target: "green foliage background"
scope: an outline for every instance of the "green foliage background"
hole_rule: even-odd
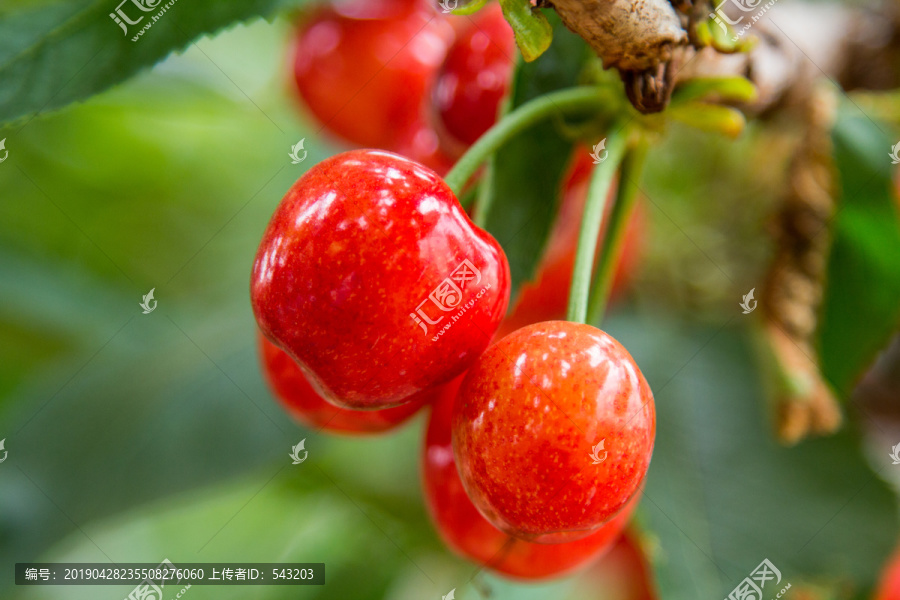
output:
[[[323,587],[193,587],[190,598],[439,598],[454,586],[460,599],[473,599],[486,585],[497,599],[606,598],[605,592],[583,576],[540,585],[524,585],[483,574],[470,583],[475,566],[451,555],[436,537],[422,505],[417,461],[425,415],[394,436],[362,440],[315,435],[291,422],[267,392],[258,369],[247,283],[252,257],[268,217],[289,185],[311,165],[342,148],[316,134],[320,128],[298,112],[287,89],[284,56],[289,30],[286,20],[253,20],[300,4],[275,0],[235,3],[183,0],[139,42],[127,42],[106,15],[115,7],[101,1],[10,5],[0,11],[0,114],[10,158],[0,166],[0,432],[10,456],[0,467],[0,598],[123,598],[129,589],[114,587],[14,588],[13,563],[33,560],[118,562],[291,561],[326,562],[328,584]],[[822,586],[836,597],[865,598],[897,536],[896,499],[882,479],[889,463],[864,459],[854,419],[840,435],[785,450],[773,441],[768,423],[766,382],[752,346],[754,316],[740,316],[736,300],[759,282],[768,249],[762,221],[780,190],[784,164],[770,164],[774,138],[754,127],[736,144],[675,126],[653,149],[643,190],[649,223],[646,253],[634,292],[603,325],[630,349],[654,389],[659,419],[657,444],[638,519],[651,553],[662,600],[723,597],[765,557],[776,564],[790,583]],[[900,253],[877,250],[899,247],[888,167],[859,180],[853,178],[885,148],[883,131],[849,105],[835,135],[846,184],[821,343],[827,374],[844,392],[897,325]],[[511,250],[518,281],[528,277],[548,228],[548,200],[525,183],[545,151],[559,155],[560,131],[550,126],[498,159],[492,185],[499,196],[489,226]],[[551,52],[531,67],[552,87],[569,83],[561,62],[578,53]],[[311,457],[302,466],[290,466],[289,448],[304,437]],[[303,164],[291,165],[286,153],[302,137],[310,154]],[[159,308],[144,316],[137,303],[153,287]],[[879,283],[860,291],[860,268]],[[189,42],[238,20],[251,22]],[[142,72],[173,49],[184,51]],[[519,87],[523,98],[541,91]]]

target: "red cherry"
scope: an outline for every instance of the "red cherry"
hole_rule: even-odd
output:
[[[439,136],[429,124],[423,119],[418,121],[405,131],[401,133],[399,140],[395,145],[395,151],[399,154],[430,168],[443,177],[452,167],[454,162],[443,150],[440,145]]]
[[[415,414],[431,397],[435,392],[428,390],[417,395],[421,397],[401,406],[382,410],[370,411],[349,410],[336,407],[319,396],[308,382],[300,368],[286,353],[259,334],[259,346],[264,374],[274,394],[291,415],[303,424],[309,427],[335,433],[363,434],[384,432],[402,424]]]
[[[386,151],[357,150],[339,154],[317,164],[297,181],[277,208],[263,236],[252,270],[251,299],[255,315],[262,331],[296,360],[317,392],[331,402],[346,408],[377,409],[403,404],[414,393],[450,380],[467,369],[487,346],[506,310],[509,294],[509,268],[503,250],[491,236],[471,223],[450,189],[438,175],[419,164]]]
[[[588,585],[597,587],[612,592],[611,597],[627,600],[657,600],[659,596],[656,591],[651,569],[645,556],[638,543],[631,532],[626,531],[599,563],[596,569],[592,569],[588,575]]]
[[[462,383],[453,412],[453,446],[461,478],[474,504],[491,523],[511,535],[530,541],[544,542],[571,541],[587,535],[614,517],[637,492],[649,466],[655,434],[655,411],[652,392],[632,357],[614,338],[590,325],[553,321],[527,326],[493,344],[473,365]],[[602,457],[596,465],[592,456]]]
[[[900,551],[897,551],[887,562],[881,575],[880,581],[875,596],[875,600],[900,600]]]
[[[416,2],[378,0],[378,2],[351,2],[318,10],[298,31],[293,53],[294,76],[299,93],[312,114],[331,132],[353,143],[368,147],[394,148],[400,134],[418,119],[435,72],[443,60],[453,36],[452,28],[445,20],[436,18]]]
[[[451,439],[451,415],[457,389],[463,378],[459,378],[446,386],[439,400],[433,404],[424,446],[423,481],[426,503],[433,520],[442,538],[449,547],[459,554],[475,562],[488,565],[492,570],[513,577],[531,580],[562,576],[579,569],[596,560],[614,544],[628,520],[636,502],[632,502],[613,519],[585,538],[562,544],[536,544],[510,537],[493,526],[479,513],[465,492],[454,461]]]
[[[508,90],[516,49],[513,31],[503,16],[499,4],[492,4],[475,15],[470,26],[465,29],[451,47],[433,90],[433,100],[442,130],[449,138],[447,146],[455,149],[457,154],[473,143],[496,122],[500,103]]]
[[[594,166],[587,151],[576,151],[576,158],[565,180],[559,212],[550,234],[545,252],[538,267],[534,280],[521,286],[517,300],[500,330],[504,335],[529,324],[550,320],[559,320],[565,317],[571,284],[581,220],[586,201],[590,177]],[[614,299],[623,293],[638,262],[645,223],[645,216],[642,204],[638,203],[626,228],[621,257],[616,266],[610,296]],[[615,192],[613,188],[608,199],[607,207],[611,207]],[[602,241],[606,232],[602,229],[598,238]]]

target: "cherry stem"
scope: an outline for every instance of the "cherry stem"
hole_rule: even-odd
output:
[[[513,137],[535,124],[554,114],[567,114],[600,107],[607,103],[609,98],[609,90],[598,86],[579,86],[549,93],[524,103],[503,117],[474,143],[447,174],[444,180],[458,198],[467,182],[483,163]],[[488,206],[479,207],[479,213],[486,218]],[[491,194],[484,194],[481,199],[489,198]]]
[[[647,143],[641,139],[636,145],[628,148],[623,159],[616,196],[603,241],[600,257],[590,295],[590,301],[587,318],[589,323],[599,327],[607,306],[616,269],[620,261],[628,224],[631,219],[636,202],[638,187],[637,183],[642,173],[647,151]]]
[[[566,320],[574,322],[587,323],[589,297],[594,261],[608,196],[613,182],[614,176],[622,159],[625,149],[625,141],[623,133],[612,134],[607,138],[606,157],[594,170],[591,178],[581,223],[571,285]]]

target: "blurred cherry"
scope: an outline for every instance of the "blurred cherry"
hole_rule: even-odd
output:
[[[293,56],[294,77],[298,91],[308,109],[328,131],[352,143],[372,148],[395,149],[402,135],[420,119],[427,92],[453,38],[453,27],[421,3],[408,0],[379,0],[375,2],[343,2],[319,9],[300,25],[294,45]]]
[[[500,104],[508,89],[516,51],[514,36],[511,28],[504,18],[499,4],[491,4],[475,14],[450,48],[433,90],[433,100],[439,123],[438,130],[445,138],[445,146],[457,155],[474,142],[496,122]]]
[[[875,596],[875,600],[900,600],[900,551],[896,551],[888,560],[883,570]]]
[[[422,164],[430,168],[443,177],[452,167],[454,162],[441,148],[438,135],[428,122],[421,119],[405,130],[401,135],[395,147],[397,153]]]

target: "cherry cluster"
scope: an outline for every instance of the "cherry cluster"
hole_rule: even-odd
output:
[[[377,3],[337,4],[320,9],[301,25],[294,49],[296,85],[309,110],[335,135],[369,148],[344,152],[312,166],[288,191],[265,230],[252,270],[251,295],[266,378],[285,408],[304,425],[334,433],[371,434],[397,427],[427,405],[431,411],[423,451],[423,483],[428,508],[443,539],[456,552],[501,574],[530,580],[563,575],[598,559],[621,537],[649,465],[655,434],[653,395],[639,368],[623,346],[601,329],[563,320],[590,164],[577,159],[566,180],[560,211],[535,281],[524,287],[510,312],[510,268],[500,243],[472,222],[438,172],[493,124],[509,84],[515,49],[512,33],[496,4],[455,24],[413,0],[383,0]],[[621,288],[634,257],[637,233],[631,228],[615,282]],[[342,108],[335,98],[353,98]]]
[[[362,147],[387,149],[402,154],[444,174],[456,158],[495,122],[499,105],[507,90],[516,52],[513,33],[496,3],[469,17],[449,17],[436,11],[429,0],[380,0],[376,2],[345,0],[321,8],[302,22],[293,45],[293,74],[302,103],[330,134]]]

